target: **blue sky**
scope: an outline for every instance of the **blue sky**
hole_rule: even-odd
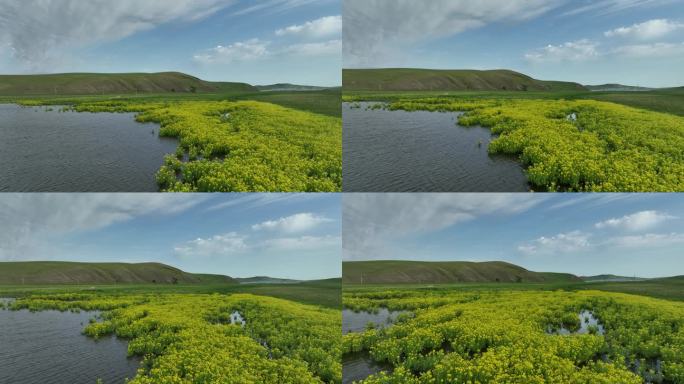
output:
[[[343,259],[349,260],[388,259],[430,260],[507,261],[535,271],[566,272],[582,275],[610,273],[620,275],[650,277],[684,275],[684,198],[678,194],[476,194],[346,194],[343,198]]]
[[[340,196],[335,194],[127,194],[0,194],[0,261],[56,260],[94,262],[162,262],[190,272],[224,274],[235,277],[262,275],[299,279],[341,277]]]
[[[282,82],[330,86],[341,84],[341,0],[264,0],[256,2],[249,0],[119,0],[115,2],[107,0],[54,0],[32,1],[0,0],[0,74],[75,72],[147,72],[180,71],[208,80],[221,81],[240,81],[255,84],[268,84]]]
[[[684,28],[684,3],[680,0],[492,0],[477,2],[466,0],[434,0],[428,4],[410,0],[346,0],[344,4],[344,67],[414,67],[456,69],[512,69],[540,79],[575,81],[584,84],[617,83],[655,87],[684,86]]]

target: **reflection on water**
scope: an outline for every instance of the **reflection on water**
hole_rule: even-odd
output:
[[[368,108],[370,103],[358,103],[361,108],[354,108],[355,104],[343,103],[343,190],[351,192],[420,191],[432,192],[487,191],[495,192],[500,191],[517,192],[530,190],[522,166],[513,158],[489,155],[487,149],[489,143],[493,138],[490,129],[482,127],[464,127],[457,124],[459,114],[421,111],[410,112]]]
[[[391,372],[391,366],[379,364],[373,361],[367,353],[356,353],[354,354],[346,355],[343,359],[343,384],[350,384],[356,381],[362,380],[373,374],[383,371],[387,372]]]
[[[547,329],[548,333],[561,335],[582,334],[590,334],[588,333],[603,335],[605,334],[605,330],[603,326],[591,311],[586,310],[582,310],[578,315],[580,324],[580,328],[574,332],[568,329],[563,326],[557,329]]]
[[[627,360],[627,365],[631,371],[639,375],[644,379],[646,383],[651,383],[655,384],[668,383],[664,378],[661,359],[636,359],[632,361]]]
[[[0,383],[45,384],[94,384],[99,378],[104,383],[124,383],[126,378],[134,378],[141,359],[135,358],[127,358],[127,341],[113,337],[106,337],[97,341],[82,334],[82,330],[97,313],[93,312],[83,312],[77,313],[53,311],[30,312],[25,310],[18,311],[0,310]]]
[[[239,311],[236,310],[231,313],[230,318],[230,324],[240,325],[244,327],[246,323]]]
[[[347,309],[343,309],[343,334],[351,332],[361,332],[367,329],[370,324],[375,328],[390,326],[397,318],[400,314],[408,312],[406,311],[390,311],[386,308],[380,308],[377,312],[371,313],[373,312],[361,311],[357,312]]]

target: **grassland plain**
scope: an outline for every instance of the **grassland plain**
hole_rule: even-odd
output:
[[[160,136],[175,137],[181,141],[176,154],[168,156],[156,175],[161,191],[179,191],[248,192],[265,191],[292,192],[337,191],[341,190],[341,118],[284,107],[268,102],[246,100],[230,101],[210,101],[212,96],[200,96],[203,100],[147,95],[143,98],[130,97],[126,98],[101,97],[30,99],[8,99],[23,105],[67,105],[78,112],[137,112],[137,121],[160,123]],[[290,105],[313,110],[324,109],[330,114],[331,97],[336,93],[316,92],[325,99],[312,104],[316,97],[309,95],[296,97],[289,101]],[[268,100],[280,97],[279,103],[286,103],[284,94],[270,93],[261,97]],[[235,98],[251,98],[243,93]]]
[[[684,382],[684,303],[626,294],[589,290],[583,291],[494,289],[490,283],[490,288],[482,285],[463,290],[455,287],[431,286],[396,286],[344,287],[343,306],[353,310],[373,311],[382,308],[407,311],[390,327],[381,329],[370,323],[365,332],[347,334],[342,337],[344,354],[367,352],[372,359],[385,365],[389,369],[364,379],[362,383],[549,383],[605,383]],[[584,311],[596,318],[599,324],[584,325],[579,315]]]
[[[84,334],[97,339],[112,334],[129,340],[128,354],[144,357],[135,379],[129,383],[198,383],[207,382],[262,383],[336,383],[341,381],[340,310],[303,304],[288,300],[242,293],[226,294],[160,293],[116,294],[97,292],[55,294],[32,294],[7,304],[9,310],[27,309],[32,311],[49,310],[73,311],[88,310],[102,310],[102,321],[93,321],[85,327]],[[245,326],[231,323],[230,315],[237,310],[246,321]]]
[[[541,99],[521,92],[496,95],[491,92],[477,96],[470,93],[430,97],[422,93],[399,94],[382,94],[363,93],[345,94],[344,100],[350,102],[365,100],[384,100],[389,102],[388,108],[402,110],[467,111],[459,120],[460,125],[480,125],[489,127],[496,136],[488,148],[489,152],[515,156],[525,165],[528,179],[535,189],[553,191],[614,191],[627,192],[660,191],[665,192],[684,191],[684,118],[668,113],[662,113],[594,100],[571,100],[559,99],[564,93],[545,93]],[[572,113],[576,113],[577,121],[565,118]],[[670,97],[679,97],[679,93],[673,91]]]

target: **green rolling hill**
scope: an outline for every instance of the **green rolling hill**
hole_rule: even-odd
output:
[[[588,91],[585,87],[577,83],[556,81],[548,81],[538,80],[517,72],[509,70],[444,70],[401,68],[388,68],[384,69],[343,69],[343,90],[348,91],[504,91]]]
[[[585,85],[586,88],[592,91],[620,92],[624,91],[628,92],[631,91],[635,92],[642,91],[648,91],[655,90],[651,88],[636,86],[631,86],[619,84],[611,83],[610,84],[592,85]]]
[[[301,281],[299,280],[276,278],[265,276],[253,276],[255,277],[241,278],[234,278],[241,284],[291,284],[300,283]]]
[[[258,89],[246,83],[210,82],[182,73],[174,72],[164,72],[162,73],[127,73],[115,74],[93,73],[78,73],[31,75],[0,75],[0,95],[13,96],[42,95],[86,95],[109,94],[162,93],[218,93],[241,92],[258,92]]]
[[[614,281],[612,282],[629,281],[643,281],[648,279],[637,277],[621,276],[610,274],[601,274],[603,275],[585,276],[580,276],[581,279],[586,282],[609,282]]]
[[[176,284],[211,284],[224,283],[237,284],[235,280],[227,276],[202,274],[192,274],[161,263],[90,263],[68,262],[49,262],[37,261],[35,262],[0,262],[0,285],[49,285],[72,284]]]
[[[389,260],[378,261],[343,262],[343,284],[380,284],[427,283],[431,284],[450,283],[492,283],[496,282],[505,283],[556,283],[581,282],[580,278],[571,274],[537,272],[533,272],[512,264],[498,261],[488,262],[465,262],[461,261],[447,262],[432,262]]]
[[[302,85],[286,83],[277,83],[279,84],[263,85],[256,85],[255,88],[259,90],[264,92],[283,91],[322,91],[328,89],[327,87],[323,87],[306,85]]]

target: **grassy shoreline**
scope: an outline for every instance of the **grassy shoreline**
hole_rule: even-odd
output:
[[[466,112],[459,120],[459,124],[466,126],[478,125],[490,128],[495,137],[488,147],[489,153],[515,156],[525,167],[527,177],[535,190],[558,191],[614,192],[679,192],[684,190],[684,118],[673,114],[645,110],[604,101],[578,99],[572,100],[548,98],[495,98],[491,92],[475,97],[460,95],[456,97],[427,95],[423,93],[401,94],[345,94],[344,100],[348,102],[367,100],[386,100],[388,109],[410,111]],[[576,121],[565,118],[575,113]]]
[[[161,191],[178,192],[239,192],[243,191],[294,192],[337,192],[341,190],[342,144],[342,123],[339,110],[335,111],[335,106],[339,106],[339,92],[333,91],[297,92],[299,93],[273,92],[205,95],[180,95],[108,96],[30,98],[20,97],[0,97],[0,103],[15,103],[26,106],[47,105],[65,105],[78,112],[136,112],[138,122],[154,122],[161,125],[160,135],[179,139],[179,146],[175,154],[167,156],[156,176]]]

